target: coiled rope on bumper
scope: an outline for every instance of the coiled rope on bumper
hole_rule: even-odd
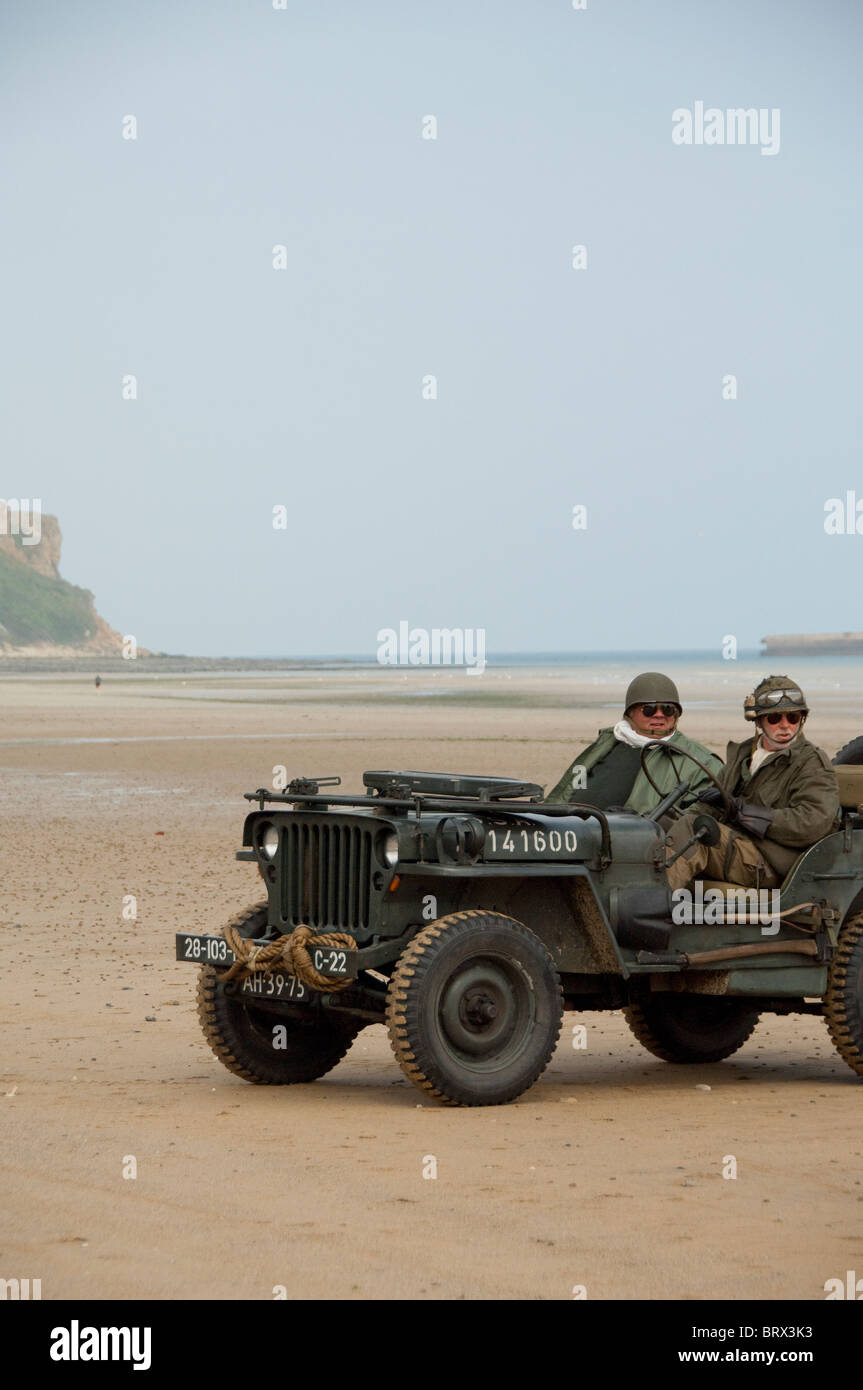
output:
[[[235,956],[235,960],[228,970],[218,976],[221,982],[243,978],[261,972],[280,970],[295,976],[310,988],[327,992],[335,992],[346,988],[354,982],[351,978],[329,976],[317,970],[313,963],[311,953],[312,949],[357,950],[356,941],[352,936],[342,933],[328,933],[317,935],[311,927],[300,924],[292,932],[261,945],[241,936],[235,926],[224,927],[223,935]]]

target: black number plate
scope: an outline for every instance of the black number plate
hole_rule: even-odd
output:
[[[358,952],[350,950],[339,950],[328,948],[317,948],[311,947],[310,952],[313,967],[322,974],[329,976],[346,978],[355,978],[358,973]]]
[[[240,989],[241,996],[252,996],[261,998],[306,1003],[310,1002],[312,992],[296,977],[281,972],[255,973],[243,979]]]
[[[176,959],[192,963],[228,966],[235,960],[234,954],[223,937],[188,934],[176,934]],[[314,968],[324,975],[343,978],[356,978],[359,970],[358,951],[312,947],[310,953]],[[293,976],[285,974],[283,979],[292,980]],[[269,978],[265,975],[254,978]]]
[[[209,964],[227,966],[234,962],[234,954],[223,937],[188,934],[176,934],[176,959],[198,964]]]

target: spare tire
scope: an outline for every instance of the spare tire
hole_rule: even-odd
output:
[[[863,765],[863,736],[858,736],[850,741],[839,750],[832,760],[833,765]]]

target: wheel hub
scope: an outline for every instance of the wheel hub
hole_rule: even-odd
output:
[[[453,1056],[483,1069],[497,1067],[524,1045],[533,1022],[533,1005],[530,989],[522,973],[505,960],[486,957],[472,960],[449,978],[441,992],[438,1008],[438,1023],[441,1039]]]
[[[498,1005],[489,995],[481,991],[471,991],[463,997],[460,1006],[460,1016],[467,1027],[479,1030],[494,1020],[498,1014]]]

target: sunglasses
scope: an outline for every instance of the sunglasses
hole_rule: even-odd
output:
[[[653,717],[659,710],[666,718],[678,713],[676,704],[670,703],[665,703],[647,702],[641,704],[640,708],[644,716],[649,718]]]
[[[796,726],[802,720],[802,714],[798,712],[781,711],[781,712],[770,713],[765,716],[766,721],[769,725],[774,726],[785,720],[792,726]]]

